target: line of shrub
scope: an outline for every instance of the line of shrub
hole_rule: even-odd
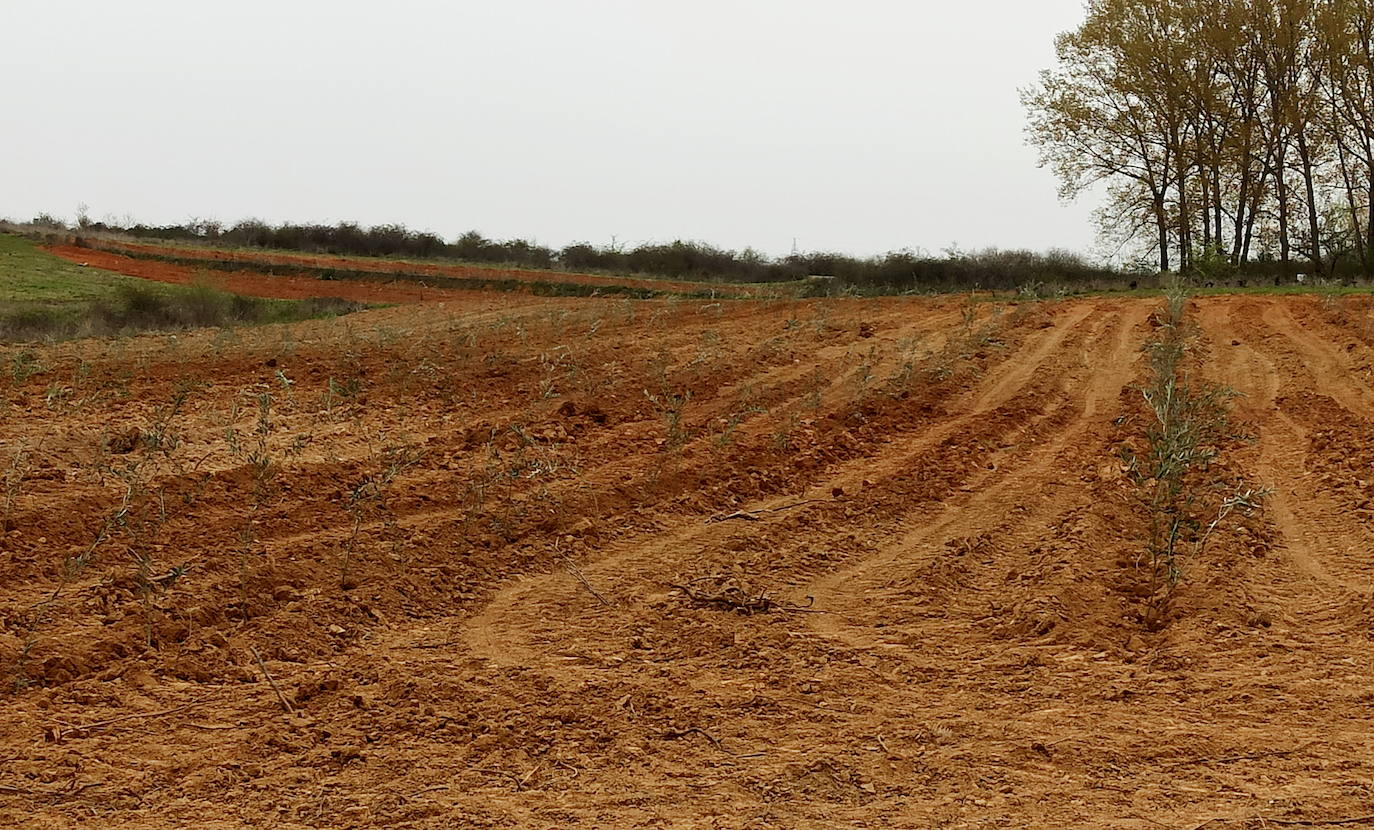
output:
[[[973,289],[1008,291],[1035,284],[1078,289],[1122,288],[1140,276],[1092,264],[1075,253],[1059,250],[1042,253],[990,249],[976,252],[952,251],[940,256],[903,250],[866,258],[823,252],[797,253],[777,259],[747,249],[738,252],[695,241],[596,246],[582,241],[557,249],[520,239],[497,241],[471,231],[449,242],[432,233],[414,231],[396,223],[367,227],[346,221],[333,225],[284,223],[276,226],[252,218],[227,227],[215,222],[194,221],[181,225],[114,224],[83,219],[75,229],[50,216],[39,216],[31,226],[88,235],[113,234],[140,239],[337,255],[451,260],[475,264],[647,276],[679,280],[743,283],[794,282],[816,274],[831,277],[842,285],[876,293],[961,291]]]
[[[375,282],[380,279],[421,284],[426,287],[464,290],[525,292],[540,296],[611,296],[645,299],[673,296],[695,298],[708,298],[715,295],[709,290],[688,293],[613,284],[591,284],[567,281],[548,281],[493,277],[464,277],[415,273],[389,269],[384,271],[361,268],[352,269],[298,264],[283,266],[245,260],[230,260],[159,253],[78,237],[77,245],[114,252],[127,257],[176,265],[230,272],[251,272],[274,276],[295,276],[330,281],[364,281]]]
[[[12,342],[61,340],[90,336],[130,334],[148,331],[170,331],[196,328],[288,322],[340,315],[363,309],[366,305],[336,298],[317,298],[295,301],[241,296],[198,283],[187,287],[127,284],[117,286],[110,297],[85,302],[63,303],[23,303],[0,312],[0,341]]]

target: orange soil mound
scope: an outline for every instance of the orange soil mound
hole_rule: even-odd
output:
[[[1258,440],[1226,448],[1224,475],[1278,487],[1266,510],[1225,525],[1189,569],[1168,628],[1144,632],[1136,562],[1144,527],[1116,450],[1144,427],[1137,384],[1154,301],[1107,299],[1005,308],[903,300],[715,304],[568,300],[499,295],[242,332],[79,342],[40,350],[41,373],[5,380],[0,459],[29,448],[0,543],[0,668],[0,823],[31,826],[821,826],[1255,826],[1259,817],[1318,820],[1373,813],[1369,676],[1374,584],[1374,330],[1369,302],[1235,297],[1193,303],[1202,334],[1195,371],[1235,386],[1237,418]],[[750,599],[756,614],[693,600],[678,587]]]

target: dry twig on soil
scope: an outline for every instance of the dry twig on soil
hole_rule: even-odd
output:
[[[760,516],[765,514],[785,511],[810,504],[825,501],[824,499],[807,499],[802,501],[773,508],[768,508],[749,511],[741,510],[728,513],[717,514],[704,521],[708,524],[732,520],[760,521]]]
[[[295,716],[294,709],[268,670],[263,659],[255,646],[250,646],[250,650],[263,673],[286,712],[290,715]]]
[[[566,570],[578,580],[583,586],[590,593],[605,607],[614,607],[614,603],[609,600],[595,588],[591,584],[581,570],[570,560],[565,557],[563,561]]]
[[[1220,823],[1224,824],[1257,821],[1261,822],[1261,826],[1273,825],[1288,826],[1303,826],[1314,827],[1347,825],[1365,823],[1374,823],[1374,813],[1357,816],[1333,819],[1284,819],[1272,817],[1256,816],[1249,819],[1237,818],[1211,818],[1191,828],[1191,830],[1202,830],[1210,825]]]
[[[1238,761],[1278,756],[1286,756],[1305,749],[1316,742],[1310,742],[1296,748],[1269,750],[1259,752],[1220,757],[1204,757],[1192,758],[1166,764],[1166,768],[1174,768],[1199,764],[1207,764],[1230,763]]]
[[[676,729],[665,732],[662,737],[669,740],[676,739],[693,734],[699,734],[704,737],[719,751],[725,752],[719,740],[702,728],[693,727],[682,729]]]
[[[804,606],[775,601],[766,591],[753,596],[736,586],[727,586],[715,594],[694,589],[688,585],[676,583],[670,583],[669,587],[679,590],[690,600],[698,605],[713,606],[726,610],[738,611],[748,615],[777,611],[797,613],[823,613],[809,606],[814,603],[814,597],[807,596],[808,605]]]
[[[1268,823],[1289,826],[1323,826],[1346,825],[1360,823],[1369,823],[1374,822],[1374,813],[1365,815],[1336,819],[1329,819],[1325,820],[1319,819],[1308,820],[1304,819],[1283,819],[1267,817],[1261,820]]]
[[[179,712],[201,705],[202,701],[198,701],[168,709],[152,712],[131,714],[80,725],[62,724],[66,729],[51,729],[50,734],[52,740],[57,741],[69,736],[88,732],[118,723],[134,720],[162,716]]]
[[[579,581],[587,591],[592,594],[604,607],[614,607],[614,603],[601,594],[589,581],[579,567],[566,555],[562,552],[556,540],[554,546],[555,555],[562,563],[567,571]]]
[[[104,781],[96,781],[78,785],[74,777],[67,787],[55,790],[41,790],[5,785],[0,785],[0,794],[38,796],[48,798],[50,803],[54,803],[60,799],[73,797],[87,790],[103,785]]]

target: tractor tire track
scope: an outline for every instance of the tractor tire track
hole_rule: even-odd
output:
[[[902,585],[894,593],[889,586],[901,576],[949,552],[946,542],[998,535],[1001,545],[1015,545],[1079,495],[1070,488],[1056,487],[1058,477],[1076,468],[1068,459],[1083,448],[1087,434],[1111,419],[1105,413],[1136,374],[1143,325],[1152,308],[1142,305],[1104,318],[1111,322],[1089,342],[1077,367],[1065,418],[1057,421],[1048,440],[1004,473],[973,483],[973,497],[942,503],[933,515],[916,514],[906,523],[910,526],[882,552],[814,581],[804,592],[815,597],[818,606],[834,612],[811,620],[818,631],[861,649],[882,644],[873,625],[884,610],[901,599]],[[884,626],[884,637],[892,631]]]
[[[983,378],[980,384],[951,407],[956,413],[873,457],[863,457],[840,465],[822,484],[803,494],[769,499],[748,509],[766,511],[803,498],[823,498],[824,493],[837,489],[848,492],[862,486],[864,499],[879,498],[900,477],[921,478],[910,470],[933,451],[949,447],[966,456],[961,447],[982,446],[985,453],[1010,442],[1065,409],[1055,385],[1061,382],[1063,355],[1102,336],[1117,318],[1087,305],[1071,309],[1024,348]],[[465,637],[475,653],[500,665],[538,665],[558,652],[558,642],[593,640],[579,631],[582,624],[599,631],[616,611],[603,609],[573,577],[558,572],[520,578],[499,592],[489,605],[463,626]],[[692,559],[692,550],[715,547],[732,532],[726,523],[706,525],[692,519],[652,538],[627,540],[581,568],[582,576],[608,596],[634,601],[661,597],[664,576]],[[974,489],[981,479],[978,464],[969,464],[968,479],[956,475],[951,485]],[[781,515],[783,523],[804,521],[806,510]],[[934,491],[933,498],[945,497],[947,489]],[[843,518],[841,525],[853,525],[853,518]],[[1146,310],[1134,314],[1142,321]]]
[[[1201,306],[1201,326],[1217,342],[1214,374],[1242,395],[1236,402],[1236,411],[1255,424],[1258,434],[1254,468],[1256,482],[1274,488],[1267,502],[1276,528],[1281,536],[1281,547],[1294,572],[1274,575],[1265,593],[1277,599],[1298,617],[1312,620],[1325,630],[1338,630],[1352,624],[1351,612],[1364,605],[1374,588],[1369,573],[1368,551],[1374,541],[1366,530],[1351,522],[1348,511],[1332,501],[1329,494],[1306,483],[1313,471],[1308,452],[1310,428],[1302,412],[1294,410],[1296,394],[1305,389],[1338,392],[1331,398],[1345,407],[1358,406],[1364,393],[1356,386],[1342,387],[1334,382],[1341,365],[1318,335],[1302,330],[1282,306],[1269,302],[1262,311],[1256,308],[1262,301],[1210,303]]]

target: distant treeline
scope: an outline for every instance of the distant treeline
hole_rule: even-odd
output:
[[[1103,233],[1152,253],[1161,268],[1219,276],[1268,274],[1286,282],[1300,272],[1322,279],[1374,280],[1374,1],[1361,0],[1086,0],[1083,24],[1056,38],[1056,64],[1022,95],[1029,115],[1029,138],[1040,147],[1042,163],[1057,174],[1067,197],[1092,188],[1107,195],[1098,213]]]
[[[865,258],[822,252],[799,253],[775,259],[749,249],[737,252],[694,241],[601,246],[580,242],[556,249],[521,239],[497,241],[471,231],[450,242],[433,233],[417,231],[395,224],[367,227],[346,221],[335,225],[286,223],[277,225],[250,219],[228,226],[216,222],[195,221],[180,225],[111,224],[82,218],[74,228],[51,216],[38,216],[32,223],[46,228],[92,234],[108,233],[141,239],[322,254],[417,259],[441,259],[525,268],[636,275],[706,282],[755,283],[793,282],[817,276],[834,278],[826,281],[863,290],[888,292],[901,291],[1015,290],[1031,286],[1062,286],[1075,289],[1118,287],[1135,276],[1091,263],[1069,251],[1042,253],[993,249],[976,252],[951,252],[939,257],[907,250]]]

